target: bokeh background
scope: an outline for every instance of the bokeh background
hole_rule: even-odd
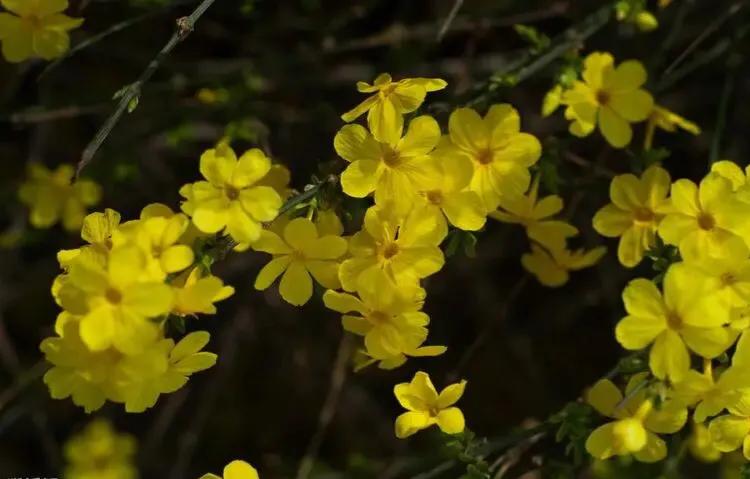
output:
[[[553,38],[603,5],[602,0],[466,0],[442,40],[435,37],[454,4],[453,0],[217,0],[185,43],[179,46],[145,87],[137,110],[123,118],[85,173],[103,185],[102,207],[113,207],[131,219],[150,201],[179,206],[178,186],[197,179],[199,154],[228,133],[237,149],[259,146],[292,171],[292,186],[301,190],[312,178],[343,167],[332,148],[332,138],[342,123],[338,116],[362,99],[353,84],[378,75],[443,77],[450,83],[446,90],[430,95],[423,111],[434,114],[445,128],[450,109],[468,101],[488,78],[529,49],[512,25],[528,24]],[[608,245],[609,253],[597,267],[573,274],[570,283],[558,289],[544,288],[522,270],[519,259],[529,246],[521,229],[491,221],[479,236],[475,258],[457,254],[427,284],[426,310],[432,316],[431,343],[449,345],[446,355],[413,360],[395,371],[347,372],[338,404],[322,437],[312,478],[409,478],[440,463],[445,454],[440,435],[429,431],[406,441],[394,439],[392,422],[400,411],[391,389],[420,369],[430,372],[439,387],[459,374],[470,382],[461,404],[472,431],[492,438],[556,412],[614,366],[623,353],[613,338],[613,325],[623,314],[619,293],[629,278],[654,274],[647,263],[629,272],[616,263],[614,242],[597,236],[591,228],[591,215],[606,202],[610,176],[633,169],[644,128],[637,127],[632,152],[610,150],[599,136],[570,141],[561,112],[542,119],[539,106],[557,71],[554,64],[513,88],[498,88],[491,101],[509,101],[520,110],[524,128],[545,142],[543,191],[557,190],[566,202],[565,216],[582,231],[580,245]],[[231,255],[215,271],[238,292],[219,306],[219,314],[188,323],[213,334],[209,349],[219,354],[219,363],[142,415],[129,415],[110,403],[97,413],[139,439],[141,477],[181,479],[219,470],[233,458],[252,461],[266,479],[293,477],[317,430],[343,334],[337,315],[323,307],[318,295],[302,309],[283,303],[274,287],[261,294],[251,286],[267,256],[250,253]],[[70,12],[87,20],[73,35],[74,46],[125,21],[130,24],[42,73],[48,65],[37,61],[17,66],[0,62],[0,232],[22,233],[0,251],[0,397],[40,360],[39,341],[50,334],[57,312],[49,287],[58,270],[55,253],[81,242],[60,228],[33,231],[15,194],[29,162],[74,163],[114,105],[111,95],[135,79],[173,32],[175,19],[190,12],[196,2],[72,0]],[[610,50],[618,60],[637,57],[649,67],[649,85],[658,102],[700,124],[702,135],[657,133],[656,145],[671,151],[664,163],[675,177],[700,178],[707,170],[711,153],[747,164],[750,112],[747,52],[748,9],[728,0],[677,0],[656,14],[661,26],[648,34],[614,20],[582,45],[583,51]],[[69,401],[54,401],[38,379],[0,409],[0,475],[58,476],[62,468],[61,444],[91,419]],[[534,469],[533,457],[522,460],[512,476]],[[551,440],[544,447],[563,458]],[[459,477],[455,469],[440,477]]]

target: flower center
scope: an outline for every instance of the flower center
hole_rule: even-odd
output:
[[[682,328],[683,324],[681,317],[677,313],[673,312],[669,312],[667,315],[667,323],[669,328],[673,330],[678,330]]]
[[[370,322],[376,324],[383,324],[388,323],[389,317],[386,313],[379,311],[372,311],[367,317]]]
[[[721,284],[725,287],[730,286],[736,282],[737,278],[732,273],[728,272],[727,272],[720,276],[720,280]]]
[[[232,201],[238,200],[239,196],[239,190],[231,186],[226,185],[228,186],[225,186],[225,194],[228,199]]]
[[[383,254],[384,259],[390,259],[399,253],[399,249],[398,245],[394,242],[393,242],[386,244],[382,251],[382,256]]]
[[[430,191],[426,192],[426,197],[429,202],[434,205],[441,205],[443,201],[443,196],[441,191],[437,190],[432,190],[434,191]]]
[[[395,168],[399,166],[401,162],[400,159],[399,152],[390,148],[383,152],[382,160],[385,164],[387,166],[391,168]]]
[[[633,213],[633,215],[635,222],[648,224],[653,222],[655,215],[650,209],[643,207],[641,208],[637,208]]]
[[[116,289],[109,287],[105,292],[105,297],[108,302],[114,305],[121,303],[122,299],[122,295],[120,291]]]
[[[485,165],[491,164],[494,158],[493,152],[488,148],[479,151],[476,157],[477,160],[480,164]]]
[[[699,227],[704,230],[709,230],[713,229],[715,225],[715,221],[712,215],[704,212],[699,215],[697,219]]]
[[[610,102],[611,98],[610,93],[604,90],[598,90],[596,93],[596,99],[597,103],[601,106],[605,106]]]

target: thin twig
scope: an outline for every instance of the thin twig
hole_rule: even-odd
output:
[[[9,118],[12,123],[17,124],[33,124],[74,118],[99,113],[107,108],[109,104],[103,103],[102,104],[87,106],[72,106],[51,110],[30,110],[13,113]]]
[[[721,146],[723,135],[725,128],[729,109],[730,101],[734,89],[735,81],[735,72],[730,68],[726,76],[718,108],[717,114],[715,131],[712,138],[709,159],[709,170],[713,163],[719,160],[721,153]]]
[[[192,33],[197,22],[202,16],[213,4],[216,0],[203,0],[189,16],[180,18],[176,21],[177,26],[175,31],[170,39],[146,68],[136,82],[126,86],[115,95],[119,97],[119,103],[111,116],[107,119],[83,152],[77,167],[76,177],[80,176],[81,172],[93,159],[97,152],[126,111],[132,110],[140,96],[142,87],[149,81],[169,54]]]
[[[349,370],[348,366],[353,343],[350,334],[344,333],[339,344],[338,350],[330,381],[328,392],[322,408],[319,415],[317,428],[308,445],[304,456],[300,463],[295,479],[307,479],[314,465],[324,438],[336,411],[343,387]]]
[[[463,6],[464,0],[454,0],[454,3],[448,15],[444,21],[437,35],[436,40],[437,43],[440,43],[447,32],[451,26],[462,6]]]
[[[747,0],[742,0],[733,4],[724,14],[720,16],[710,24],[695,39],[665,70],[661,77],[666,77],[674,70],[699,46],[712,34],[717,30],[729,19],[741,10],[746,4]]]
[[[14,383],[0,394],[0,411],[3,411],[8,404],[9,404],[27,388],[32,385],[44,375],[48,368],[48,366],[44,360],[40,360],[33,367],[18,375]]]

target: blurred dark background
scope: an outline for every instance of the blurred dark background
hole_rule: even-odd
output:
[[[113,207],[132,219],[150,201],[179,206],[178,186],[197,179],[199,154],[229,132],[236,150],[258,145],[292,171],[292,186],[299,189],[336,160],[331,140],[342,123],[338,116],[361,100],[354,83],[377,75],[445,77],[448,89],[429,95],[424,110],[433,113],[445,128],[450,109],[465,102],[476,88],[529,48],[512,26],[523,22],[553,38],[602,6],[602,0],[466,0],[440,43],[435,36],[454,4],[453,0],[271,1],[217,0],[185,43],[179,46],[145,87],[138,108],[120,121],[85,174],[103,185],[101,208]],[[400,409],[392,393],[393,384],[409,380],[416,370],[427,370],[440,388],[488,322],[496,324],[459,373],[470,382],[461,404],[472,431],[493,438],[522,423],[546,418],[613,367],[623,353],[613,338],[613,325],[623,314],[619,295],[628,278],[653,274],[647,264],[629,272],[616,263],[616,242],[597,237],[590,226],[593,213],[606,202],[610,175],[632,170],[643,138],[643,125],[638,125],[631,151],[610,151],[597,133],[584,140],[569,140],[561,111],[544,120],[539,113],[543,95],[554,84],[555,64],[515,87],[497,89],[492,101],[509,101],[520,110],[524,129],[538,136],[550,148],[575,154],[546,154],[543,161],[566,204],[565,215],[582,230],[580,245],[607,244],[610,254],[596,267],[572,274],[571,282],[558,289],[544,288],[522,271],[519,259],[529,246],[521,229],[493,222],[480,234],[476,257],[453,256],[441,272],[428,280],[426,310],[432,317],[430,343],[448,345],[445,356],[412,360],[390,373],[371,368],[349,376],[321,446],[313,477],[407,478],[441,461],[440,436],[432,430],[405,441],[394,438],[393,422]],[[282,302],[275,288],[259,294],[251,285],[267,256],[248,253],[230,256],[215,272],[238,291],[220,306],[218,315],[190,322],[190,328],[209,330],[213,336],[209,349],[220,354],[218,367],[193,377],[186,389],[160,399],[156,407],[141,415],[126,415],[120,405],[107,404],[99,413],[139,439],[142,477],[174,478],[176,467],[190,479],[239,457],[255,464],[264,479],[293,477],[317,428],[342,332],[338,316],[322,306],[319,295],[301,309]],[[72,36],[74,46],[123,21],[145,17],[64,60],[39,78],[47,64],[0,65],[0,231],[24,231],[18,243],[0,251],[0,394],[40,359],[38,343],[51,333],[57,309],[48,290],[58,270],[55,252],[78,245],[81,240],[58,227],[36,232],[24,223],[26,212],[15,197],[27,164],[35,160],[51,167],[75,161],[113,107],[112,94],[135,79],[173,32],[175,19],[190,12],[196,2],[71,0],[70,12],[87,20]],[[672,152],[664,162],[674,177],[700,178],[707,171],[712,145],[721,157],[747,164],[750,123],[749,80],[746,67],[748,7],[727,15],[733,1],[676,0],[662,11],[652,6],[661,26],[649,34],[614,20],[585,43],[583,51],[608,50],[619,60],[638,58],[649,67],[649,85],[658,102],[701,125],[702,135],[657,133],[655,144]],[[61,470],[60,444],[91,419],[69,400],[53,401],[39,380],[0,411],[0,477],[19,471],[53,476]],[[687,50],[678,68],[696,63],[679,78],[663,72]],[[208,104],[200,90],[209,88],[223,98]]]

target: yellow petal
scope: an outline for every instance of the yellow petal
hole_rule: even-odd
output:
[[[444,433],[449,434],[457,434],[463,432],[465,427],[465,420],[462,411],[455,407],[450,407],[450,408],[442,410],[438,413],[437,420],[437,424]]]
[[[398,143],[397,149],[402,156],[420,156],[425,155],[432,151],[436,146],[441,135],[440,128],[436,120],[430,116],[425,115],[415,118],[410,122],[406,133],[402,139]]]
[[[268,186],[256,186],[251,188],[243,189],[240,193],[239,199],[243,209],[253,217],[257,222],[269,222],[274,220],[277,216],[282,205],[282,200],[277,191]]]
[[[588,437],[585,444],[586,449],[589,454],[598,459],[604,460],[616,455],[614,444],[614,423],[607,423],[594,430]]]
[[[600,131],[610,145],[616,148],[622,148],[628,145],[632,138],[632,130],[627,121],[608,107],[604,107],[599,110],[598,124]]]
[[[380,180],[382,172],[378,162],[369,160],[360,160],[350,163],[342,174],[340,179],[343,191],[348,195],[357,198],[362,198],[375,191],[379,180]]]
[[[260,479],[256,469],[244,461],[236,460],[228,464],[224,469],[223,473],[224,479]]]
[[[296,306],[300,306],[306,303],[312,295],[313,287],[311,278],[309,274],[302,264],[298,262],[292,262],[288,267],[282,277],[279,288],[280,293],[283,299],[289,303]]]
[[[204,178],[212,184],[217,186],[229,184],[237,161],[235,154],[228,146],[222,150],[214,149],[208,150],[201,155],[200,162],[200,171]]]
[[[449,126],[450,138],[453,143],[460,148],[467,151],[478,151],[489,147],[490,133],[487,128],[485,123],[475,110],[468,108],[458,108],[451,113],[449,120]]]
[[[725,415],[712,420],[709,426],[709,431],[715,447],[720,451],[725,452],[730,452],[739,448],[742,444],[745,438],[750,432],[750,418],[742,417],[731,415]]]
[[[331,290],[327,290],[323,296],[323,300],[326,307],[335,311],[342,313],[346,313],[354,311],[362,313],[366,311],[365,307],[359,299],[355,296],[350,294],[342,293]]]
[[[192,264],[194,260],[194,255],[192,249],[185,245],[175,245],[164,251],[160,259],[163,270],[167,273],[174,273],[183,270]]]
[[[614,417],[614,413],[616,406],[624,399],[619,389],[609,379],[601,379],[585,393],[585,400],[601,414],[610,417]]]
[[[410,436],[421,430],[426,428],[435,423],[434,419],[430,418],[428,414],[420,412],[414,412],[410,411],[402,414],[396,419],[395,426],[395,434],[397,438],[402,439]]]
[[[463,380],[458,383],[450,385],[441,391],[437,400],[437,407],[443,409],[449,407],[456,403],[463,395],[467,381]]]
[[[318,240],[318,236],[317,229],[312,221],[306,218],[299,217],[294,219],[288,223],[284,230],[284,240],[294,249],[300,251],[304,251],[309,244]]]
[[[401,136],[403,128],[403,118],[401,113],[395,107],[392,101],[387,98],[375,103],[368,113],[368,123],[370,131],[376,140],[393,145],[397,143]]]
[[[648,431],[646,443],[642,449],[634,453],[635,458],[639,461],[647,463],[651,463],[658,462],[665,458],[667,454],[667,448],[665,442],[655,434]]]
[[[668,378],[675,382],[680,382],[689,369],[690,359],[688,351],[680,336],[675,332],[671,330],[666,330],[656,338],[650,352],[649,360],[649,364],[652,371],[657,378],[662,379]]]
[[[265,290],[284,272],[291,262],[291,257],[287,255],[276,258],[273,259],[261,269],[255,281],[254,286],[257,290]]]
[[[244,153],[239,159],[232,173],[231,179],[231,183],[235,188],[240,189],[246,188],[251,185],[256,183],[270,171],[271,167],[270,159],[258,148],[253,148]]]

